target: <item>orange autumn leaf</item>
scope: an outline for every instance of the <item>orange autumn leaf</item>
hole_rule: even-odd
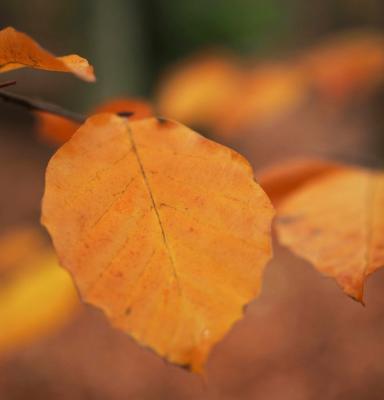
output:
[[[267,64],[257,66],[244,71],[242,83],[237,85],[237,91],[233,93],[230,99],[226,104],[222,106],[220,117],[214,121],[214,131],[216,135],[230,137],[237,136],[241,131],[254,125],[270,121],[289,112],[303,102],[307,94],[307,83],[301,69],[296,65],[289,63],[265,63]]]
[[[69,139],[80,126],[80,124],[66,118],[45,112],[34,112],[37,119],[37,131],[40,138],[45,142],[55,145],[61,145]],[[133,115],[129,117],[131,121],[146,118],[153,115],[153,111],[149,103],[139,99],[132,99],[118,98],[101,104],[88,114],[91,115],[106,112],[111,112],[115,113],[122,112],[133,112]]]
[[[242,81],[241,73],[233,60],[220,56],[211,55],[209,56],[198,56],[181,63],[173,68],[164,79],[159,88],[157,99],[158,101],[157,105],[161,114],[167,117],[172,118],[187,124],[191,124],[199,126],[209,126],[221,116],[223,112],[223,108],[231,99],[233,94],[237,92],[238,88]]]
[[[38,137],[44,142],[48,144],[58,146],[66,142],[80,126],[80,124],[74,121],[48,112],[43,112],[39,111],[34,113],[36,120],[36,129]]]
[[[86,81],[95,81],[93,67],[89,65],[88,61],[77,55],[69,55],[61,57],[56,57],[42,48],[32,39],[24,33],[16,31],[14,28],[9,27],[0,31],[0,73],[24,67],[31,67],[31,68],[62,72],[69,72]]]
[[[278,205],[277,212],[276,228],[280,242],[291,249],[295,253],[309,261],[324,275],[334,278],[345,293],[357,300],[362,302],[364,284],[368,276],[384,265],[384,172],[372,171],[360,168],[345,167],[341,166],[308,182],[290,194]]]
[[[0,354],[8,353],[32,342],[59,329],[72,318],[79,305],[77,294],[71,279],[66,271],[59,267],[53,252],[44,241],[39,230],[28,227],[14,230],[0,236]]]
[[[268,198],[254,179],[250,165],[239,155],[230,149],[210,141],[184,126],[169,120],[151,118],[132,122],[111,114],[100,114],[90,118],[52,158],[47,168],[45,193],[43,198],[42,221],[50,233],[62,265],[70,271],[84,300],[102,309],[114,325],[133,336],[139,343],[149,347],[171,362],[189,367],[194,371],[200,371],[211,349],[243,314],[243,306],[259,294],[264,267],[271,256],[270,228],[273,210]]]
[[[345,100],[349,100],[353,94],[359,94],[383,81],[384,73],[384,37],[379,35],[364,33],[353,32],[343,36],[337,37],[311,50],[305,55],[301,61],[302,65],[312,84],[322,95],[328,99],[334,99],[340,101]]]
[[[208,57],[196,57],[177,66],[168,75],[160,87],[158,98],[158,106],[161,113],[186,123],[209,128],[218,136],[231,137],[239,134],[240,130],[256,123],[261,123],[288,112],[300,104],[307,94],[307,85],[306,78],[300,67],[292,63],[267,63],[251,67],[243,66],[231,59],[212,55]]]
[[[319,159],[313,159],[301,158],[284,161],[279,163],[265,168],[255,172],[255,175],[257,180],[269,197],[272,203],[275,207],[290,194],[299,188],[307,182],[341,167],[338,163]]]

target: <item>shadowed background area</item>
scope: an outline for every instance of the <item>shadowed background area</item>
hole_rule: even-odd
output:
[[[275,243],[275,258],[266,271],[262,295],[247,308],[245,316],[215,348],[209,360],[205,377],[196,376],[166,363],[122,333],[112,329],[104,316],[94,308],[79,305],[65,323],[8,351],[0,352],[0,399],[11,399],[219,399],[381,399],[384,388],[384,344],[384,272],[380,271],[371,277],[366,288],[365,308],[345,296],[332,280],[324,278],[309,265]],[[120,96],[146,98],[164,112],[157,95],[160,88],[182,59],[193,60],[194,55],[224,54],[242,65],[272,65],[287,70],[315,46],[332,42],[333,38],[346,31],[382,33],[384,26],[384,2],[377,0],[362,2],[351,0],[326,1],[240,0],[236,2],[226,0],[182,2],[176,0],[94,1],[2,0],[0,7],[0,27],[12,26],[29,34],[46,48],[58,55],[77,53],[87,58],[95,67],[97,82],[91,85],[64,74],[25,70],[2,74],[1,78],[18,80],[13,91],[57,103],[75,111],[84,112],[108,99]],[[256,170],[292,156],[320,156],[376,167],[382,166],[384,148],[383,85],[384,68],[374,80],[370,80],[370,71],[352,91],[341,97],[332,90],[322,97],[312,86],[301,96],[293,96],[296,104],[286,112],[268,112],[268,118],[253,119],[245,126],[235,126],[229,134],[222,134],[228,125],[219,124],[243,102],[236,101],[217,115],[213,126],[193,120],[190,124],[204,134],[234,148],[247,157]],[[0,235],[25,224],[38,225],[45,167],[55,148],[38,140],[33,115],[13,105],[0,102]],[[261,79],[264,86],[256,85],[253,99],[269,95],[268,75]],[[14,279],[13,274],[0,269],[0,289]],[[322,70],[331,68],[335,60],[324,55]],[[166,116],[173,117],[173,107]],[[302,87],[294,82],[295,89]]]

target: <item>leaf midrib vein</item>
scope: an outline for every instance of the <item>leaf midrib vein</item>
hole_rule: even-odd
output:
[[[133,137],[133,133],[129,125],[127,123],[127,130],[131,143],[133,152],[135,156],[138,163],[141,174],[149,196],[154,211],[160,228],[163,241],[165,247],[172,267],[173,274],[178,286],[179,292],[181,292],[180,281],[177,273],[176,266],[170,247],[169,242],[160,215],[153,193],[146,174],[144,166],[137,148],[136,143]]]

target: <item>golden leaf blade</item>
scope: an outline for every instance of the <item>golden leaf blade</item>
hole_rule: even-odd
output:
[[[42,220],[50,233],[62,264],[72,273],[84,300],[103,309],[114,325],[129,333],[140,343],[150,347],[171,362],[191,367],[195,371],[200,371],[213,345],[220,340],[236,320],[242,317],[244,305],[259,294],[264,266],[271,257],[270,228],[273,209],[266,195],[255,182],[249,164],[240,156],[229,149],[208,140],[176,122],[155,118],[130,122],[111,114],[100,114],[89,119],[51,159],[47,171]]]
[[[280,242],[290,248],[293,252],[309,261],[323,274],[334,278],[344,292],[362,303],[363,298],[363,287],[368,276],[376,270],[384,265],[384,173],[367,170],[360,168],[340,167],[305,184],[287,196],[278,206],[276,228]]]
[[[31,67],[31,68],[62,72],[69,72],[86,81],[94,82],[95,78],[93,68],[85,59],[77,55],[69,55],[61,57],[56,57],[39,46],[35,41],[25,34],[17,31],[11,26],[0,31],[0,73],[25,67]]]
[[[257,180],[269,197],[272,203],[275,207],[290,194],[306,183],[318,177],[329,173],[341,167],[338,163],[320,159],[308,158],[299,158],[295,159],[289,159],[267,167],[255,172]]]

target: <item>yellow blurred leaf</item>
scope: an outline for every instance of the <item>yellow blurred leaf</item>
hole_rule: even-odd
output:
[[[0,355],[17,349],[59,329],[71,319],[79,304],[77,294],[71,279],[67,272],[58,266],[54,253],[45,243],[38,230],[31,228],[21,228],[3,235],[0,240]]]

